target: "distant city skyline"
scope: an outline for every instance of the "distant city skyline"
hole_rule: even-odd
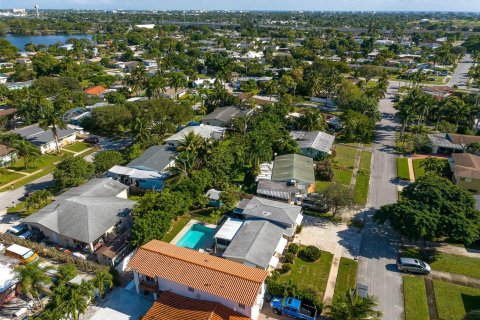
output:
[[[480,12],[480,0],[334,0],[242,0],[185,0],[179,1],[149,0],[39,0],[0,0],[0,9],[23,8],[32,9],[36,3],[42,9],[93,9],[110,10],[114,9],[137,10],[292,10],[333,11],[446,11],[469,12]]]

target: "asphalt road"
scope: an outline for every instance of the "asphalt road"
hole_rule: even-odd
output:
[[[456,85],[460,88],[462,89],[466,89],[466,83],[468,79],[468,75],[467,74],[469,70],[473,64],[473,62],[470,54],[466,54],[460,61],[457,67],[449,80],[448,85],[451,86]]]
[[[395,203],[397,199],[396,162],[396,157],[394,153],[395,137],[395,130],[398,125],[395,121],[392,99],[399,82],[391,82],[386,99],[380,100],[379,109],[382,113],[382,119],[377,125],[376,137],[374,141],[370,185],[368,200],[368,207],[373,209],[365,213],[365,225],[362,234],[359,259],[358,284],[368,285],[368,292],[379,300],[379,310],[383,312],[383,319],[394,320],[403,319],[403,308],[402,279],[395,267],[395,263],[399,247],[399,236],[387,226],[374,223],[371,218],[374,210],[386,204]]]

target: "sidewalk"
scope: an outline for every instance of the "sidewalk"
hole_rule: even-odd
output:
[[[434,270],[432,270],[429,276],[426,277],[430,277],[434,279],[440,280],[451,283],[456,284],[462,285],[475,288],[480,288],[480,279],[462,275]]]
[[[415,176],[413,164],[413,159],[410,157],[408,157],[407,160],[409,172],[410,180],[410,182],[415,182]]]
[[[343,247],[339,245],[337,245],[335,249],[335,252],[332,261],[332,263],[328,279],[324,297],[323,302],[324,306],[330,305],[332,304],[334,295],[339,268],[340,260],[342,256]],[[323,309],[326,310],[326,308]]]

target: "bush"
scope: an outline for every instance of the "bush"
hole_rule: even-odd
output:
[[[62,282],[67,282],[69,281],[78,275],[78,270],[75,264],[71,263],[66,263],[68,264],[63,264],[58,267],[58,275]]]
[[[318,180],[325,181],[333,181],[334,177],[334,173],[331,159],[329,157],[318,162],[315,166],[315,175]]]
[[[290,252],[288,252],[285,256],[285,262],[288,263],[293,263],[295,258],[295,254],[294,254]]]
[[[302,225],[298,225],[296,228],[296,229],[295,233],[298,234],[302,231],[303,227]]]
[[[291,243],[288,248],[288,252],[293,254],[296,255],[298,251],[299,247],[297,244],[293,243]]]
[[[291,267],[291,264],[287,263],[284,263],[282,266],[282,273],[288,273],[286,272],[290,271]]]
[[[321,251],[317,247],[310,245],[303,249],[300,253],[302,259],[306,261],[313,262],[319,259],[321,255]]]

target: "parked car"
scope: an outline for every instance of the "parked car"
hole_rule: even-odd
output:
[[[6,233],[11,235],[16,236],[20,238],[26,239],[30,239],[32,237],[32,233],[31,233],[26,225],[20,224],[16,226],[14,226],[12,227],[7,230]]]
[[[100,141],[98,137],[94,136],[90,136],[92,137],[88,137],[84,139],[85,144],[86,143],[93,144],[99,144]]]
[[[300,300],[290,297],[276,297],[272,299],[270,304],[273,309],[273,312],[277,314],[284,314],[292,317],[297,319],[308,320],[315,320],[317,315],[317,308],[302,304]]]
[[[399,258],[396,264],[399,271],[403,272],[407,272],[423,274],[429,274],[431,271],[431,267],[426,263],[420,260],[412,258]]]

